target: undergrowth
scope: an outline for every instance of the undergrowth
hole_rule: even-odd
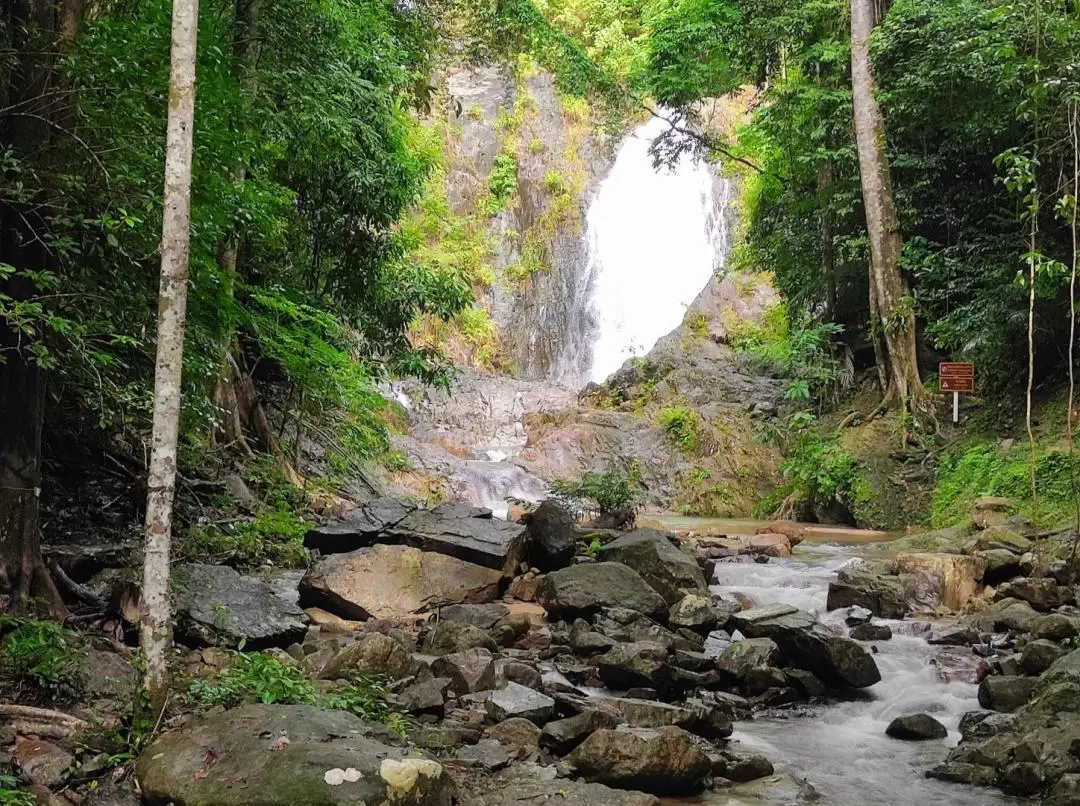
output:
[[[700,446],[701,436],[701,418],[695,410],[677,406],[660,409],[657,415],[658,421],[667,441],[683,453],[690,455],[697,454]]]
[[[75,644],[73,634],[54,621],[16,618],[8,616],[0,616],[0,633],[3,637],[0,647],[0,672],[21,693],[29,694],[34,700],[47,701],[68,700],[78,695],[82,688],[82,661],[84,654]]]
[[[231,665],[211,680],[199,677],[191,680],[181,699],[190,705],[233,707],[246,703],[313,705],[322,708],[348,711],[368,721],[380,722],[395,727],[400,726],[400,717],[389,712],[382,682],[374,678],[358,674],[345,683],[328,690],[320,690],[301,668],[288,664],[269,654],[234,652]]]
[[[591,512],[602,518],[612,517],[618,527],[631,526],[636,519],[637,512],[644,503],[644,496],[637,474],[612,467],[600,471],[589,471],[576,478],[562,479],[551,482],[551,490],[577,513]]]
[[[1000,443],[988,440],[978,440],[948,450],[942,455],[938,470],[938,480],[932,496],[932,522],[935,527],[961,525],[967,521],[973,500],[985,496],[1000,496],[1012,499],[1017,505],[1018,513],[1043,527],[1055,528],[1075,519],[1076,486],[1080,478],[1080,454],[1070,457],[1067,448],[1058,444],[1037,446],[1035,463],[1037,500],[1033,503],[1031,495],[1031,457],[1029,445],[1022,442],[1006,447]]]
[[[804,430],[789,446],[786,459],[781,469],[785,482],[761,503],[758,514],[762,516],[799,517],[807,510],[811,513],[840,506],[857,524],[865,519],[861,517],[871,503],[873,494],[863,475],[855,458],[841,447],[835,439],[824,439],[814,432]]]

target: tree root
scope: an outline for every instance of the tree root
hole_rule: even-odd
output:
[[[56,710],[11,704],[0,704],[0,718],[7,717],[17,719],[33,720],[37,723],[55,725],[62,725],[77,729],[88,727],[88,723],[80,718]]]

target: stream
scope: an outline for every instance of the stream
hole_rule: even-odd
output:
[[[763,753],[774,763],[777,772],[808,780],[821,796],[819,802],[837,806],[867,806],[905,804],[964,806],[1016,803],[995,790],[978,789],[924,778],[924,771],[944,759],[947,749],[959,742],[958,723],[965,712],[979,710],[975,685],[961,682],[943,683],[931,663],[935,649],[921,637],[901,634],[910,628],[911,622],[874,619],[893,628],[894,636],[890,641],[871,642],[879,649],[875,656],[883,681],[849,700],[814,707],[812,714],[786,718],[764,717],[736,724],[734,738],[746,749]],[[843,625],[844,611],[825,612],[828,585],[838,569],[861,554],[860,545],[807,541],[799,545],[791,559],[772,559],[767,563],[719,563],[711,588],[714,594],[741,593],[759,604],[786,603],[811,612],[827,625]],[[920,712],[929,713],[949,729],[949,737],[943,741],[909,742],[888,739],[884,729],[893,718]],[[698,803],[712,806],[793,801],[779,792],[770,798],[766,785],[759,798],[717,792],[678,803]]]

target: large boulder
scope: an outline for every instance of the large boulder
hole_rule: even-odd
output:
[[[195,646],[225,645],[234,647],[242,643],[246,648],[259,649],[275,646],[285,646],[303,639],[309,619],[302,609],[276,595],[270,585],[256,578],[243,576],[230,567],[192,564],[176,567],[172,573],[177,635],[182,642]]]
[[[690,734],[676,727],[667,727],[656,731],[600,730],[593,733],[565,758],[567,762],[583,779],[622,788],[637,789],[656,794],[671,795],[689,794],[701,790],[710,776],[712,763]]]
[[[833,634],[820,625],[809,614],[787,605],[773,605],[740,612],[732,616],[732,621],[745,636],[772,639],[778,647],[783,665],[810,671],[822,682],[831,687],[868,687],[880,681],[880,673],[871,654],[859,644],[851,639]]]
[[[1015,676],[987,676],[980,684],[978,690],[978,700],[981,707],[996,711],[1008,713],[1016,710],[1029,701],[1038,683],[1038,679]]]
[[[569,565],[575,554],[576,542],[575,519],[567,509],[555,500],[547,499],[540,504],[535,511],[525,515],[522,522],[526,525],[529,538],[528,557],[529,565],[543,572],[554,571]]]
[[[388,636],[378,633],[366,633],[331,657],[318,675],[323,679],[348,679],[358,672],[395,681],[416,674],[419,664],[399,642]]]
[[[912,610],[921,609],[933,610],[940,606],[959,611],[981,591],[983,577],[987,567],[986,561],[976,556],[936,553],[904,553],[896,557],[896,568],[905,583],[905,595],[908,608]]]
[[[706,591],[704,576],[696,560],[678,549],[663,533],[648,529],[639,529],[610,542],[601,549],[600,557],[603,561],[621,563],[633,569],[661,595],[669,605],[675,604],[689,591]]]
[[[401,542],[426,551],[441,553],[460,560],[500,571],[504,576],[513,577],[525,556],[527,545],[526,526],[493,518],[490,510],[446,503],[431,510],[416,510],[386,531],[387,539]]]
[[[892,738],[904,740],[924,740],[945,738],[948,733],[944,725],[924,712],[912,715],[899,717],[891,722],[886,729],[886,734]]]
[[[778,645],[771,638],[758,638],[736,641],[726,648],[716,663],[718,669],[739,679],[744,678],[752,668],[763,666],[777,666],[780,658]]]
[[[1011,597],[1028,603],[1036,610],[1046,612],[1073,601],[1075,597],[1069,589],[1059,587],[1053,579],[1047,578],[1028,578],[1021,577],[1012,580],[1001,585],[998,590],[998,598],[1005,598]]]
[[[413,756],[408,749],[391,746],[395,736],[384,728],[367,723],[349,712],[322,710],[309,705],[249,705],[191,720],[182,728],[165,733],[148,746],[137,762],[136,773],[145,803],[225,806],[320,804],[327,806],[351,806],[388,802],[410,806],[449,806],[453,801],[455,787],[438,762]]]
[[[666,647],[656,642],[637,642],[618,644],[606,653],[594,659],[600,679],[611,688],[622,689],[637,687],[659,687],[670,681],[672,674],[672,668],[668,661],[668,653]]]
[[[344,553],[372,545],[377,542],[380,535],[417,509],[414,505],[395,499],[384,498],[375,500],[349,512],[342,517],[313,528],[305,535],[304,545],[323,554]]]
[[[857,606],[869,609],[874,615],[884,618],[902,618],[905,613],[904,584],[898,577],[881,573],[866,568],[840,569],[835,581],[830,583],[828,591],[827,610],[834,610]]]
[[[637,573],[625,565],[615,562],[601,562],[576,565],[547,574],[537,590],[537,599],[553,618],[565,619],[591,615],[605,607],[625,608],[639,612],[652,618],[664,618],[669,607],[664,598]]]
[[[300,601],[303,606],[319,607],[344,617],[365,620],[369,618],[401,619],[454,603],[486,603],[496,599],[502,577],[501,572],[442,554],[422,551],[406,546],[376,545],[352,552],[324,557],[305,575],[300,584]]]

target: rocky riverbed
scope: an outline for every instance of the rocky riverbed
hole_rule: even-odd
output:
[[[98,696],[71,713],[72,723],[36,724],[22,717],[6,728],[12,765],[50,805],[145,803],[283,804],[310,803],[516,804],[521,803],[619,804],[692,803],[1004,803],[1008,796],[1044,796],[1056,804],[1076,803],[1080,768],[1080,650],[1074,650],[1080,621],[1073,588],[1060,583],[1061,568],[1041,562],[1025,525],[986,505],[980,527],[956,534],[954,553],[901,552],[889,560],[867,559],[877,548],[803,542],[797,524],[776,525],[772,534],[726,538],[655,531],[588,532],[550,501],[517,524],[492,518],[489,512],[456,504],[424,510],[386,498],[370,502],[307,535],[318,559],[306,573],[269,581],[213,565],[176,568],[177,636],[189,648],[177,656],[177,674],[213,687],[234,660],[229,647],[257,649],[329,692],[359,674],[382,679],[398,732],[349,712],[312,704],[239,704],[231,708],[174,708],[128,777],[108,772],[99,754],[75,753],[93,724],[118,719],[134,679],[125,649],[94,646],[86,680]]]

